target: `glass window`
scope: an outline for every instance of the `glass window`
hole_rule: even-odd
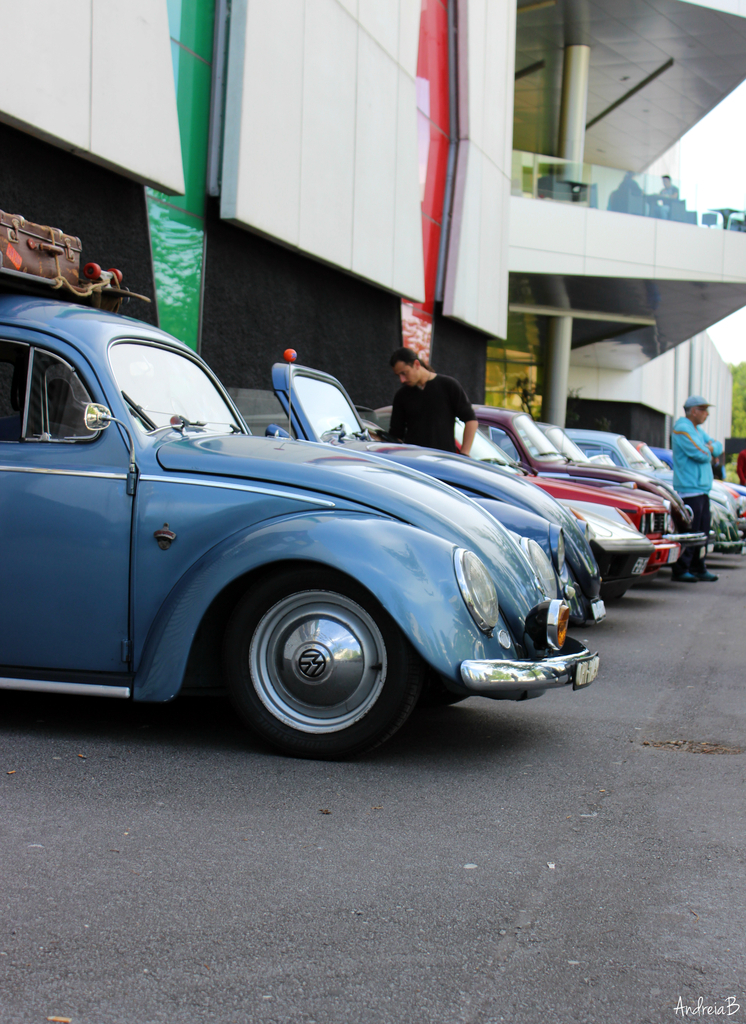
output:
[[[63,441],[92,440],[92,435],[85,425],[85,408],[92,400],[73,367],[59,357],[40,349],[35,349],[32,354],[30,386],[28,390],[28,407],[25,411],[26,421],[24,436],[25,440],[48,441]]]
[[[490,426],[490,438],[512,459],[518,463],[520,460],[519,454],[513,442],[506,432],[501,428],[494,426]]]
[[[623,460],[619,453],[614,448],[607,449],[599,448],[599,454],[606,458],[609,458],[615,466],[625,467]]]
[[[645,469],[649,468],[645,459],[635,448],[627,438],[623,437],[619,437],[617,441],[618,448],[630,467],[637,467]]]
[[[572,461],[580,463],[587,464],[589,460],[585,453],[576,445],[560,427],[556,426],[548,426],[541,428],[546,436],[557,450]]]
[[[27,372],[29,349],[27,345],[4,341],[0,341],[0,441],[19,441],[21,437],[22,419],[26,393]]]
[[[657,456],[647,444],[643,444],[639,450],[640,453],[652,467],[661,470],[669,470],[670,467]]]
[[[507,455],[504,450],[485,436],[479,429],[473,441],[469,457],[478,461],[499,465],[505,468],[513,468],[514,463]],[[461,446],[463,440],[464,422],[456,417],[454,429],[454,433],[457,444]]]
[[[233,412],[210,377],[197,362],[177,352],[152,345],[130,342],[115,344],[110,350],[110,361],[115,378],[135,422],[144,432],[169,425],[172,416],[180,417],[185,426],[218,433],[230,430],[242,432]]]
[[[326,434],[339,431],[349,434],[358,434],[361,430],[356,413],[340,389],[329,382],[294,372],[292,377],[293,397],[293,404],[298,400],[317,438],[327,440]]]
[[[527,415],[520,415],[513,418],[513,425],[518,432],[532,457],[549,461],[561,461],[563,457],[532,419]]]

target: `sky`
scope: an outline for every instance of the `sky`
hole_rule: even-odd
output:
[[[711,208],[729,207],[746,211],[746,134],[742,128],[746,119],[746,83],[743,83],[685,135],[680,142],[681,197],[686,199],[689,208],[696,208],[701,213]],[[708,333],[724,360],[730,363],[746,362],[746,307],[707,329]]]

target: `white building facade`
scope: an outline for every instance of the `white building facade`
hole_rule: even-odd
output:
[[[302,361],[337,374],[360,405],[388,405],[396,384],[387,365],[390,351],[412,337],[439,370],[460,377],[475,401],[524,406],[563,423],[570,394],[573,417],[596,427],[600,402],[612,427],[662,444],[688,390],[700,391],[717,404],[717,436],[729,433],[729,376],[704,331],[746,303],[746,212],[701,210],[677,189],[675,147],[682,135],[746,78],[746,0],[691,3],[679,0],[324,0],[79,0],[71,0],[62,16],[52,0],[0,1],[0,23],[9,39],[32,31],[42,67],[65,51],[67,76],[29,76],[11,46],[0,90],[0,143],[8,157],[0,168],[0,207],[81,235],[86,259],[122,266],[129,287],[153,296],[153,310],[143,313],[202,352],[230,387],[266,387],[271,363],[291,344]]]

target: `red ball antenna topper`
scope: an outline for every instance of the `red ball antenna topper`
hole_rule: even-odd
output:
[[[288,395],[289,399],[288,416],[288,432],[292,438],[293,434],[292,429],[292,365],[297,359],[297,351],[291,348],[284,350],[283,357],[288,365]]]

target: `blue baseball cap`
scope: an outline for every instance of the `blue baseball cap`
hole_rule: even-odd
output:
[[[684,409],[689,409],[695,407],[709,407],[713,404],[708,402],[702,395],[691,395],[686,400],[684,404]]]

